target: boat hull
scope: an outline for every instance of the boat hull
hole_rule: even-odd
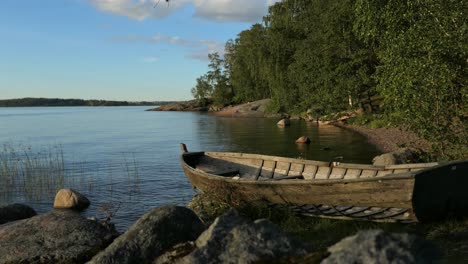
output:
[[[323,167],[328,163],[282,158],[251,154],[201,152],[182,154],[181,161],[184,172],[188,179],[194,187],[204,192],[216,193],[223,196],[232,195],[244,201],[263,201],[274,204],[283,204],[292,206],[295,211],[303,214],[346,219],[362,219],[384,221],[412,222],[416,221],[437,220],[447,215],[447,208],[446,203],[457,200],[457,204],[452,205],[452,211],[456,211],[460,214],[466,213],[468,201],[468,196],[459,190],[454,194],[446,195],[446,190],[455,187],[452,179],[461,184],[468,184],[467,177],[460,176],[464,171],[468,171],[467,162],[457,162],[442,166],[432,166],[428,169],[408,170],[402,173],[396,173],[380,177],[355,178],[345,179],[345,173],[342,179],[288,179],[283,176],[280,180],[275,180],[277,170],[274,166],[265,175],[271,175],[271,180],[259,180],[260,177],[248,178],[224,176],[218,176],[230,173],[214,174],[197,168],[204,168],[202,163],[213,159],[218,167],[223,161],[233,168],[240,159],[251,159],[239,165],[238,175],[242,176],[243,171],[253,170],[254,165],[246,169],[246,164],[250,164],[254,158],[262,160],[261,166],[268,160],[276,160],[275,165],[281,162],[290,162],[286,176],[290,174],[290,169],[295,163],[318,164]],[[439,179],[434,184],[445,185],[444,191],[430,184],[435,179]],[[267,168],[261,167],[254,172],[260,174]],[[347,166],[346,171],[357,166]],[[328,177],[334,175],[331,168]],[[452,168],[458,166],[458,171]]]

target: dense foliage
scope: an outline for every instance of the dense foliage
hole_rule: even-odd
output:
[[[197,86],[193,89],[196,99],[213,98],[216,104],[221,105],[271,98],[270,110],[279,112],[300,113],[311,109],[323,114],[339,111],[358,106],[359,102],[372,96],[383,97],[383,107],[378,117],[387,119],[388,123],[407,127],[434,141],[441,143],[439,147],[447,149],[448,144],[468,145],[466,132],[467,122],[467,92],[466,87],[468,42],[467,31],[466,1],[452,0],[402,0],[346,0],[338,1],[316,0],[285,0],[270,7],[268,15],[264,17],[262,24],[255,24],[250,29],[240,32],[237,38],[226,43],[224,59],[215,54],[210,54],[210,71],[197,80]]]
[[[467,103],[468,95],[466,86],[468,45],[467,30],[467,2],[455,0],[397,1],[381,1],[359,0],[356,4],[356,15],[359,19],[355,23],[355,28],[360,38],[369,46],[373,47],[379,61],[375,73],[372,77],[376,80],[376,90],[383,96],[387,106],[386,111],[391,119],[397,123],[407,124],[410,128],[417,131],[422,135],[439,143],[438,147],[443,154],[450,154],[455,146],[451,142],[465,147],[468,143],[466,131],[467,125]]]
[[[18,99],[12,99],[0,100],[0,107],[24,107],[55,106],[129,106],[148,105],[146,106],[163,105],[171,102],[139,102],[117,101],[95,100],[71,99],[47,98],[20,98]]]

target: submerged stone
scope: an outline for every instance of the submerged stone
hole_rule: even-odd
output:
[[[277,122],[277,125],[282,127],[289,126],[290,126],[290,120],[288,118],[285,118],[281,119],[281,120]]]
[[[300,137],[294,142],[299,143],[306,144],[310,144],[311,140],[306,136],[302,136]]]

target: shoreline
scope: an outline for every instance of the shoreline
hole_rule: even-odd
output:
[[[347,124],[346,120],[338,121],[330,121],[326,124],[353,131],[367,138],[368,142],[376,147],[380,152],[385,153],[392,152],[404,147],[408,147],[418,149],[426,153],[431,152],[431,144],[426,140],[419,137],[413,132],[394,127],[388,128],[371,128],[362,126]],[[236,105],[227,106],[215,111],[200,107],[196,105],[194,100],[176,103],[155,109],[150,109],[153,111],[207,111],[209,115],[217,117],[230,118],[234,117],[247,118],[281,118],[282,114],[267,114],[266,109],[269,99],[262,100]],[[312,122],[305,119],[304,122]]]
[[[426,153],[431,151],[431,145],[428,141],[417,136],[414,132],[402,130],[402,129],[392,127],[390,128],[370,128],[362,126],[352,125],[341,122],[333,122],[329,124],[342,128],[350,130],[360,134],[367,138],[368,142],[377,147],[377,149],[383,153],[393,152],[403,147],[408,147],[418,149]]]

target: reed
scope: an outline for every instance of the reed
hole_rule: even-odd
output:
[[[73,188],[84,191],[92,192],[96,191],[101,192],[108,192],[112,195],[116,184],[120,184],[119,188],[127,188],[131,196],[140,193],[140,177],[138,163],[133,153],[131,161],[124,156],[124,162],[119,161],[117,166],[112,166],[111,162],[105,166],[89,163],[85,161],[73,162],[69,161],[65,161],[63,149],[61,145],[54,145],[37,150],[27,145],[22,145],[4,144],[0,149],[0,201],[14,201],[21,197],[31,200],[40,200],[47,199],[54,196],[56,191],[62,188]],[[121,179],[116,182],[116,177]]]
[[[35,151],[29,146],[22,145],[14,146],[10,144],[4,144],[0,151],[0,177],[1,195],[6,196],[13,195],[19,193],[24,193],[28,199],[39,199],[47,194],[53,193],[64,186],[65,176],[65,166],[62,147],[59,145],[47,148],[39,151]]]

